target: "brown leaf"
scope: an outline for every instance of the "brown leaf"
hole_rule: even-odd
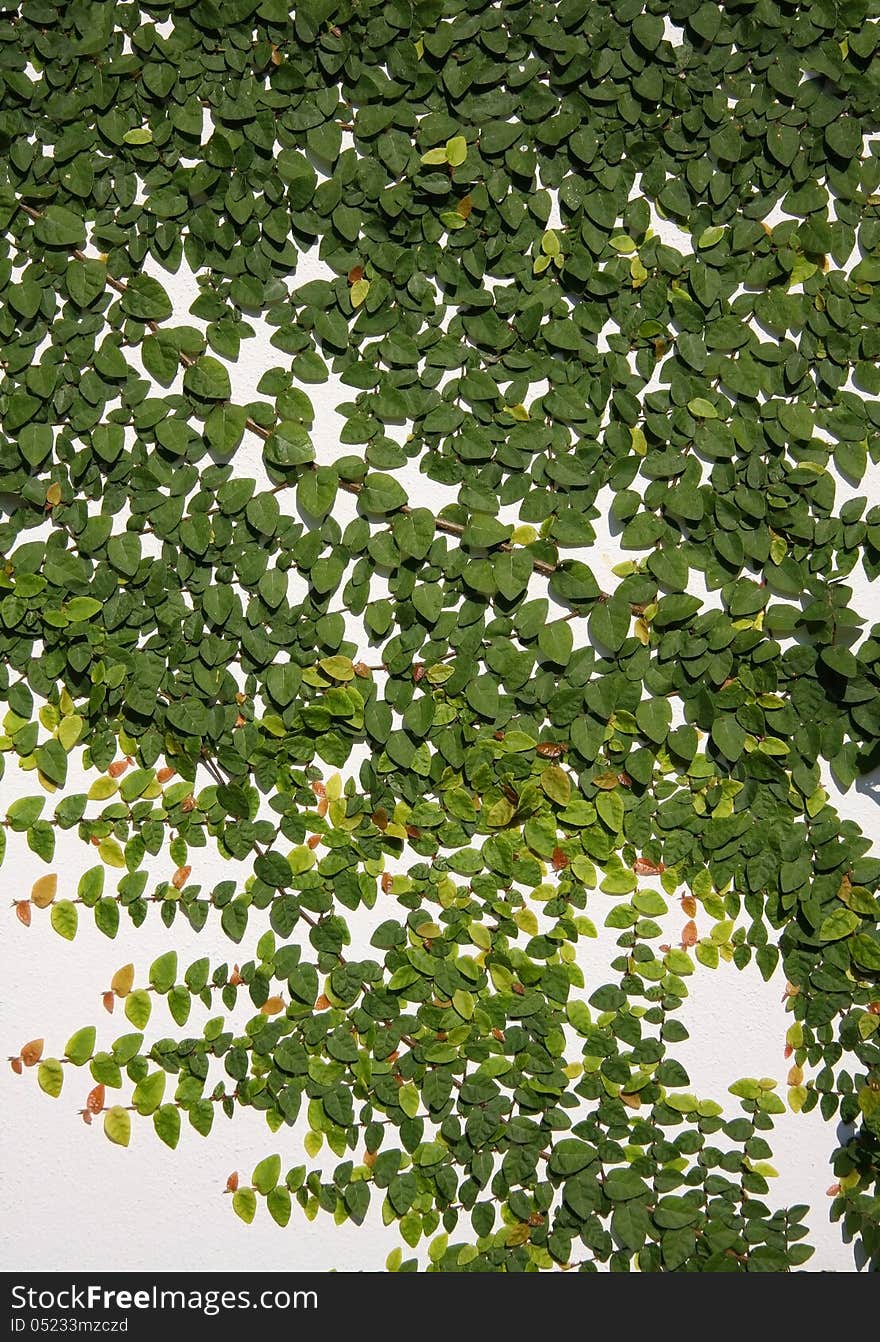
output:
[[[328,1009],[332,1005],[328,997],[322,993],[317,999],[315,1005],[315,1010],[322,1011]]]
[[[103,1110],[105,1101],[105,1087],[103,1083],[98,1083],[89,1093],[86,1100],[86,1110],[89,1114],[94,1115],[100,1114]]]
[[[376,827],[383,831],[387,828],[389,821],[388,813],[382,806],[372,813],[371,818]]]
[[[328,798],[325,796],[320,798],[316,809],[319,816],[323,818],[327,813],[329,806]]]
[[[633,870],[636,875],[655,875],[662,874],[665,870],[665,864],[661,862],[656,863],[651,860],[641,856],[634,861]]]
[[[786,1044],[784,1050],[784,1059],[787,1060],[793,1055],[794,1051],[793,1046],[789,1044]]]
[[[560,871],[566,869],[570,864],[570,860],[568,856],[560,847],[555,847],[552,856],[552,866],[555,871]]]
[[[30,1041],[23,1046],[20,1053],[21,1059],[25,1067],[31,1067],[35,1065],[39,1062],[42,1055],[44,1044],[43,1038]]]
[[[411,839],[417,839],[421,837],[421,829],[414,825],[408,823],[405,826],[406,835]]]
[[[124,998],[131,992],[134,983],[135,971],[133,963],[128,963],[117,970],[111,980],[111,990],[116,996]]]
[[[525,989],[523,984],[519,982],[514,982],[511,986],[514,993],[520,996],[525,996]]]
[[[371,1168],[375,1165],[376,1159],[376,1152],[365,1151],[362,1163],[369,1168]]]
[[[128,769],[129,765],[128,759],[125,759],[112,762],[107,769],[108,776],[114,779],[119,778]]]
[[[172,768],[167,766],[157,770],[156,779],[160,784],[164,784],[174,777],[176,771]]]
[[[90,1112],[86,1109],[81,1111],[81,1116],[85,1124],[91,1126],[92,1122],[92,1116]]]
[[[105,1009],[108,1013],[112,1013],[115,1005],[115,994],[111,991],[106,991],[102,997],[102,1002]]]
[[[505,1036],[502,1030],[496,1027],[493,1027],[491,1032],[493,1036],[497,1041],[501,1042],[505,1042]]]
[[[326,796],[326,788],[323,782],[316,780],[311,783],[311,789],[317,798],[322,798]]]
[[[15,905],[16,915],[18,919],[24,926],[29,927],[31,924],[31,907],[29,901],[17,901]]]
[[[561,743],[547,742],[541,742],[536,745],[536,754],[542,758],[555,759],[563,755],[567,751],[567,746]]]
[[[388,894],[392,891],[393,878],[391,874],[387,872],[382,874],[381,881],[381,888],[383,893]]]
[[[697,902],[695,897],[691,895],[686,895],[681,898],[680,903],[683,911],[688,918],[695,917],[697,910]]]
[[[833,1183],[826,1191],[826,1195],[833,1198],[839,1195],[841,1191],[841,1187],[839,1183]]]
[[[616,772],[606,770],[593,777],[592,782],[598,789],[609,791],[615,789],[618,785],[618,776]]]
[[[639,1093],[627,1093],[623,1092],[618,1096],[622,1103],[628,1107],[636,1110],[641,1108],[642,1102]]]
[[[171,882],[175,889],[180,890],[185,886],[191,874],[192,869],[190,865],[185,865],[178,868],[173,875]]]
[[[360,660],[359,662],[354,663],[353,669],[356,675],[360,678],[369,678],[371,674],[369,666]]]
[[[20,1057],[14,1057],[9,1059],[12,1070],[18,1075],[21,1075],[23,1070],[23,1065]]]
[[[803,1069],[798,1065],[794,1065],[789,1070],[787,1078],[787,1084],[792,1087],[796,1087],[801,1085],[803,1081]]]
[[[352,285],[362,279],[364,275],[364,269],[362,265],[355,265],[348,271],[348,282]]]
[[[621,786],[628,787],[632,787],[633,779],[626,771],[621,771],[617,776],[617,780]]]
[[[49,508],[53,508],[61,502],[62,494],[61,487],[57,482],[53,482],[48,488],[46,494],[46,503]]]
[[[247,719],[240,713],[239,713],[233,725],[236,728],[243,727],[246,723]]]
[[[682,947],[690,947],[696,944],[699,938],[697,927],[695,921],[691,920],[686,923],[682,933]]]
[[[472,199],[470,195],[465,195],[457,204],[456,211],[462,219],[467,220],[472,212],[473,204]]]
[[[185,797],[181,803],[181,810],[185,813],[191,813],[196,807],[196,801],[194,796],[191,793],[189,796]]]
[[[417,684],[423,679],[426,674],[426,669],[424,663],[417,663],[413,665],[412,674],[412,680]]]
[[[239,1184],[239,1176],[237,1171],[233,1171],[227,1178],[225,1191],[228,1193],[234,1193],[238,1190]]]
[[[307,841],[307,846],[313,850],[321,843],[321,834],[312,834]]]
[[[55,873],[42,876],[33,885],[30,898],[32,903],[39,909],[44,909],[52,903],[56,896],[58,884],[58,877]]]
[[[240,972],[239,964],[234,964],[232,972],[228,980],[228,984],[231,986],[240,986],[243,982]]]
[[[281,997],[276,995],[271,997],[261,1006],[260,1010],[262,1014],[268,1017],[279,1014],[285,1010],[285,1003]]]

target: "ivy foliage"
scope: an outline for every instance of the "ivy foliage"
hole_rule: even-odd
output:
[[[36,1039],[15,1060],[57,1096],[72,1065],[92,1073],[85,1114],[124,1146],[146,1116],[167,1144],[245,1106],[262,1110],[282,1149],[230,1190],[238,1216],[366,1218],[371,1201],[438,1270],[787,1270],[808,1260],[804,1206],[774,1207],[768,1133],[785,1104],[774,1078],[734,1078],[724,1102],[696,1096],[677,1057],[688,978],[729,962],[787,978],[788,1105],[846,1123],[831,1209],[874,1259],[880,1251],[879,863],[863,834],[828,803],[827,768],[843,789],[878,765],[880,630],[852,607],[851,573],[880,571],[880,507],[838,493],[880,456],[880,215],[880,56],[877,0],[707,3],[702,0],[423,0],[180,0],[134,4],[27,0],[0,14],[0,356],[1,762],[31,774],[0,832],[52,864],[59,829],[98,849],[75,889],[49,871],[16,906],[25,924],[36,906],[68,940],[86,917],[112,938],[122,918],[219,923],[235,945],[263,931],[240,967],[161,955],[144,978],[125,965],[104,998],[132,1027],[105,1050],[87,1026],[52,1060]],[[278,355],[246,404],[233,399],[230,370],[261,320]],[[346,390],[338,444],[317,433],[308,388],[334,375]],[[602,518],[630,557],[600,586],[594,522]],[[599,922],[620,934],[609,965],[578,953]],[[188,314],[174,309],[167,278],[186,268],[198,279]],[[285,1131],[303,1116],[308,1164],[286,1169]],[[230,877],[209,889],[197,881],[206,849],[230,860]],[[445,504],[432,512],[407,485],[420,471]],[[179,1034],[144,1041],[152,1013],[170,1012]],[[95,773],[85,793],[67,784],[71,761]],[[676,224],[679,248],[654,231],[658,217]],[[306,252],[324,277],[302,280]]]

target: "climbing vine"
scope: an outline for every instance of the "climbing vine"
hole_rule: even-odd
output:
[[[831,1213],[878,1258],[880,1158],[880,864],[857,825],[838,816],[825,785],[848,788],[880,759],[880,628],[852,607],[851,574],[880,572],[880,508],[856,490],[880,450],[880,156],[880,4],[874,1],[545,0],[166,0],[162,3],[27,0],[0,12],[0,415],[0,697],[0,761],[16,792],[0,831],[8,861],[26,843],[47,870],[14,906],[25,926],[41,911],[68,941],[85,919],[113,938],[123,919],[219,927],[232,944],[227,963],[181,963],[173,949],[98,986],[131,1028],[111,1042],[92,1025],[48,1049],[35,1038],[12,1059],[123,1146],[154,1132],[173,1148],[185,1123],[204,1135],[244,1106],[264,1112],[271,1155],[227,1184],[239,1217],[365,1219],[372,1202],[403,1237],[388,1266],[467,1270],[778,1271],[807,1262],[806,1206],[773,1202],[772,1119],[788,1106],[846,1124],[834,1161]],[[728,1095],[698,1097],[680,1060],[689,978],[730,968],[786,983],[786,1080],[732,1077]],[[235,361],[262,329],[275,356],[245,401]],[[332,433],[308,390],[332,376],[342,399]],[[614,940],[610,961],[587,952],[599,929]],[[201,873],[221,858],[229,876],[210,887]],[[622,562],[602,557],[609,527]],[[188,313],[170,300],[191,284]]]

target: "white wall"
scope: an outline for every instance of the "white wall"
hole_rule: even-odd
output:
[[[89,1128],[76,1116],[91,1085],[87,1070],[67,1068],[63,1095],[54,1102],[37,1089],[35,1072],[16,1077],[5,1064],[0,1070],[0,1158],[6,1214],[0,1227],[0,1257],[6,1270],[353,1269],[378,1270],[398,1240],[394,1228],[382,1228],[375,1205],[364,1227],[337,1227],[323,1214],[311,1225],[296,1210],[287,1231],[274,1225],[262,1204],[251,1228],[238,1221],[223,1193],[227,1174],[237,1168],[245,1181],[257,1159],[280,1150],[284,1168],[304,1162],[297,1130],[272,1135],[254,1111],[238,1112],[231,1123],[219,1115],[208,1141],[185,1126],[177,1152],[169,1152],[154,1135],[150,1121],[136,1120],[130,1149],[113,1147],[103,1138],[100,1122]],[[46,913],[34,910],[33,925],[26,930],[15,918],[8,901],[27,897],[34,879],[48,870],[58,871],[62,894],[70,894],[80,871],[93,864],[94,852],[69,835],[61,835],[53,866],[46,868],[15,835],[0,875],[6,906],[3,931],[7,946],[2,983],[2,1053],[15,1055],[28,1039],[44,1036],[47,1056],[60,1055],[73,1028],[98,1022],[100,1047],[130,1029],[119,1006],[111,1019],[101,1008],[100,995],[117,967],[133,960],[143,983],[150,961],[165,949],[177,948],[183,964],[206,954],[215,962],[249,958],[259,930],[254,926],[238,950],[223,938],[215,917],[198,937],[182,921],[169,932],[154,913],[138,931],[125,918],[114,943],[99,935],[87,915],[72,946],[55,936]],[[729,1117],[738,1110],[726,1087],[741,1075],[774,1076],[785,1091],[783,981],[779,973],[765,985],[754,966],[741,973],[729,964],[713,972],[697,967],[681,1017],[692,1035],[674,1054],[688,1067],[695,1092],[725,1103]],[[836,1145],[835,1130],[814,1113],[781,1116],[770,1139],[779,1176],[769,1194],[775,1205],[810,1202],[811,1241],[818,1249],[806,1270],[853,1271],[853,1252],[828,1220],[829,1155]],[[252,399],[264,369],[286,362],[261,329],[233,370],[233,396],[240,402]],[[334,383],[310,391],[317,408],[316,444],[319,460],[331,460],[336,450],[337,404],[351,395]],[[873,834],[878,814],[868,789],[840,800],[840,810]],[[597,983],[615,934],[602,933],[598,942],[584,942],[581,956],[588,982]],[[406,471],[412,502],[436,508],[450,500],[451,492]],[[10,762],[0,786],[0,815],[16,796],[34,792],[33,782]],[[191,276],[182,273],[170,281],[158,271],[182,317],[197,291]],[[605,533],[589,559],[597,571],[618,561],[614,541]],[[206,849],[196,874],[208,885],[229,870]],[[244,447],[235,461],[240,474],[262,475],[259,450]],[[857,608],[870,614],[873,596],[863,576],[855,578]],[[858,490],[843,485],[841,498],[864,492],[877,499],[876,474]],[[589,912],[600,927],[609,903],[599,894]],[[297,273],[297,285],[322,271],[313,257]],[[176,1029],[161,1006],[154,1037]],[[672,244],[682,247],[685,236],[670,229]]]

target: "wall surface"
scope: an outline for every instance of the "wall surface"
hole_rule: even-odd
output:
[[[128,1150],[109,1145],[98,1123],[88,1128],[77,1115],[91,1084],[86,1070],[68,1069],[61,1099],[51,1101],[37,1087],[34,1072],[18,1078],[6,1065],[0,1071],[4,1216],[0,1230],[0,1260],[6,1270],[328,1270],[378,1270],[398,1240],[394,1228],[383,1228],[375,1202],[363,1227],[337,1226],[323,1214],[311,1225],[295,1211],[288,1229],[278,1229],[261,1206],[252,1227],[236,1219],[222,1190],[232,1169],[247,1179],[255,1162],[272,1151],[281,1152],[283,1170],[303,1162],[300,1127],[272,1135],[256,1111],[239,1112],[231,1123],[219,1115],[207,1141],[185,1125],[176,1153],[160,1144],[149,1121],[136,1121]],[[47,914],[36,911],[30,930],[16,920],[8,904],[27,895],[35,878],[51,869],[67,895],[95,857],[74,835],[63,834],[49,869],[14,835],[0,874],[4,899],[1,1053],[15,1055],[27,1039],[44,1036],[47,1056],[58,1056],[74,1028],[97,1021],[100,1048],[131,1028],[118,1008],[112,1018],[102,1010],[100,997],[117,967],[133,960],[143,981],[152,958],[174,946],[183,964],[207,954],[213,963],[250,957],[260,930],[255,924],[238,950],[224,939],[214,918],[198,936],[183,921],[169,932],[155,915],[136,931],[124,916],[117,939],[111,943],[85,918],[73,945],[61,940],[50,928]],[[726,1086],[742,1075],[774,1077],[785,1091],[783,977],[779,971],[767,985],[753,966],[742,972],[727,964],[715,972],[697,967],[682,1014],[691,1038],[676,1050],[698,1095],[724,1102],[728,1117],[739,1111]],[[769,1135],[778,1172],[769,1196],[774,1206],[810,1203],[810,1242],[817,1246],[808,1271],[853,1271],[854,1252],[828,1218],[831,1153],[836,1144],[835,1128],[814,1112],[808,1115],[784,1114]],[[256,385],[265,369],[285,361],[268,343],[269,330],[259,330],[233,369],[233,399],[241,403],[256,397]],[[323,387],[309,388],[316,407],[315,443],[319,462],[333,460],[341,420],[333,408],[351,394],[332,380]],[[598,894],[588,910],[601,931],[597,941],[586,942],[581,959],[587,983],[599,983],[617,934],[601,929],[608,903]],[[869,834],[877,833],[876,780],[865,780],[843,798],[827,777],[833,801]],[[400,473],[412,503],[436,509],[451,501],[454,492],[426,480],[412,466]],[[21,774],[12,761],[0,783],[0,814],[15,797],[35,791],[32,776]],[[604,532],[584,556],[599,576],[621,559],[612,536]],[[198,291],[192,276],[182,271],[176,277],[161,276],[182,318]],[[208,884],[229,874],[229,868],[205,849],[193,878]],[[876,604],[864,574],[853,574],[854,605],[870,619]],[[260,456],[243,448],[235,459],[236,473],[262,478]],[[838,502],[859,493],[879,500],[877,469],[857,490],[842,482]],[[313,256],[300,264],[296,284],[325,273]],[[691,239],[664,224],[670,242],[684,251]],[[158,1037],[172,1022],[158,1010],[151,1037]],[[169,878],[168,858],[154,861],[155,877]]]

